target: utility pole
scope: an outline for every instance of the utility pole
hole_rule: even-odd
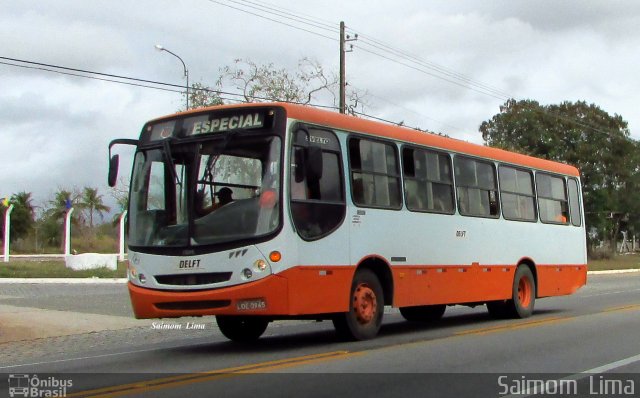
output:
[[[357,34],[352,38],[345,34],[345,24],[343,20],[340,23],[340,90],[340,98],[339,105],[340,113],[345,114],[346,112],[346,65],[345,58],[346,52],[350,52],[353,51],[353,45],[351,45],[349,50],[346,50],[346,42],[353,41],[357,40]]]

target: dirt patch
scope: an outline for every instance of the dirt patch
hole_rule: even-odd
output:
[[[0,305],[0,343],[70,335],[95,332],[107,330],[117,330],[141,326],[149,325],[151,320],[138,320],[127,317],[81,313],[77,312],[50,310],[35,308]]]

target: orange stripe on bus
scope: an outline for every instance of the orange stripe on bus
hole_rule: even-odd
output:
[[[319,266],[298,266],[255,282],[223,288],[191,292],[179,291],[162,291],[138,287],[130,283],[129,290],[136,318],[148,318],[227,314],[263,315],[272,316],[293,316],[342,312],[349,309],[349,292],[356,266]],[[511,298],[515,265],[490,265],[474,263],[469,265],[412,265],[391,267],[394,287],[393,305],[397,307],[439,304],[472,303],[507,299]],[[538,282],[538,297],[553,296],[571,294],[586,283],[587,265],[538,265],[536,269]],[[227,301],[227,306],[207,309],[181,309],[178,304],[172,309],[162,309],[162,303],[185,303],[202,301]],[[262,298],[266,301],[266,308],[238,311],[237,301]]]

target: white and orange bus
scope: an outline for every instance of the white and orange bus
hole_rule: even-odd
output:
[[[397,307],[408,321],[427,321],[442,317],[447,305],[487,305],[489,312],[496,317],[530,317],[536,298],[571,294],[586,283],[586,238],[578,170],[572,166],[304,106],[280,103],[263,103],[213,107],[175,114],[147,122],[138,140],[117,139],[111,145],[136,144],[131,181],[128,220],[128,287],[136,318],[162,318],[215,315],[222,334],[234,341],[259,339],[270,321],[281,319],[331,319],[339,335],[354,339],[374,338],[381,325],[385,305]],[[117,175],[118,154],[110,160],[109,181],[113,186]]]

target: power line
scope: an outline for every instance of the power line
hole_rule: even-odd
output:
[[[280,24],[286,26],[312,34],[334,41],[337,41],[337,39],[333,37],[325,35],[321,33],[297,26],[269,17],[237,7],[215,0],[207,0],[210,2],[214,3],[230,8],[243,12],[248,14]],[[287,19],[292,19],[291,17]]]
[[[147,88],[160,90],[180,93],[181,91],[168,88],[158,87],[136,83],[120,81],[112,79],[102,78],[92,76],[82,75],[78,73],[67,72],[56,70],[50,69],[45,67],[41,67],[25,65],[21,65],[8,62],[0,61],[0,64],[22,68],[50,72],[65,75],[84,78],[95,80],[103,81],[127,85]]]
[[[461,87],[489,96],[502,101],[506,101],[516,97],[495,87],[468,77],[460,73],[429,61],[424,60],[403,50],[399,50],[372,37],[358,33],[352,29],[348,29],[360,38],[365,46],[357,45],[360,50],[422,73]],[[339,32],[329,23],[321,22],[316,18],[310,18],[299,13],[284,9],[278,6],[266,3],[261,4],[247,0],[226,0],[236,4],[242,3],[243,7],[269,13],[276,17],[286,19],[309,26],[333,32]],[[214,0],[208,1],[231,8],[296,29],[335,41],[335,38],[278,20]],[[605,134],[611,134],[579,121],[560,115],[554,115],[545,110],[541,111],[545,113],[594,131]],[[405,61],[392,58],[391,56],[397,57]],[[389,57],[382,53],[389,53]]]
[[[0,57],[0,59],[13,61],[12,62],[0,61],[0,65],[4,65],[33,70],[58,74],[75,77],[145,88],[180,93],[184,91],[169,87],[185,88],[179,85],[168,83],[119,75],[110,74],[83,69],[73,68],[50,64],[5,57]],[[249,102],[245,99],[243,94],[232,93],[213,89],[192,87],[191,91],[203,91],[217,94],[222,100],[238,102]],[[357,111],[352,111],[352,113],[369,119],[381,121],[395,125],[402,125],[402,124]],[[312,106],[318,108],[337,110],[337,106],[330,106],[318,104],[305,104],[293,101],[279,101],[295,104]],[[257,100],[271,101],[274,99],[262,97],[251,97]],[[167,87],[160,87],[138,82],[147,82]],[[415,127],[404,126],[420,131],[425,132],[425,130]],[[222,96],[221,94],[234,96],[239,98],[231,98]],[[98,77],[95,76],[110,76],[114,78]],[[130,80],[136,82],[129,82],[125,80]],[[14,62],[23,63],[18,64]]]
[[[371,54],[413,69],[430,76],[504,101],[512,96],[496,88],[434,63],[423,60],[409,53],[395,48],[364,34],[363,44],[369,48],[358,45],[360,49]],[[340,30],[336,28],[337,24],[331,24],[319,21],[291,11],[285,11],[277,6],[261,4],[247,0],[228,0],[226,1],[246,8],[235,7],[217,0],[208,1],[221,5],[287,26],[336,41],[335,37],[328,37],[315,31],[312,31],[308,28],[317,28],[338,34]],[[306,25],[306,29],[247,10],[247,8],[267,13],[277,18],[281,18]],[[419,66],[417,67],[394,59],[379,52],[387,53]],[[360,34],[350,29],[354,33]],[[370,48],[380,50],[375,51]]]
[[[120,75],[111,74],[38,62],[0,56],[0,64],[10,66],[53,73],[70,76],[138,87],[179,93],[183,93],[184,86],[163,82]],[[581,121],[542,109],[537,109],[534,111],[546,114],[595,132],[611,136],[611,132],[607,132],[592,126]],[[228,92],[206,88],[194,88],[190,88],[195,91],[203,91],[216,94],[223,100],[227,101],[242,102],[248,102],[242,94]],[[360,112],[351,110],[353,114],[396,125],[402,124]],[[308,104],[292,101],[280,101],[297,104],[313,106],[314,107],[337,110],[337,106],[330,106],[310,103]],[[253,96],[254,100],[267,101],[274,101],[270,98]],[[415,130],[424,131],[423,129],[406,126]],[[241,99],[227,97],[225,96],[239,97]],[[385,100],[384,101],[394,105],[391,101]]]
[[[513,96],[497,88],[470,78],[462,74],[444,67],[435,63],[422,59],[417,56],[402,50],[394,48],[389,45],[372,38],[364,34],[359,33],[360,43],[363,43],[372,47],[395,55],[441,74],[460,80],[465,83],[490,92],[504,98],[512,98]],[[350,30],[355,33],[351,28]]]
[[[247,0],[227,0],[227,1],[247,7],[259,9],[270,14],[289,19],[305,24],[333,33],[338,33],[335,24],[320,21],[315,18],[311,18],[300,14],[296,14],[283,8],[274,6],[267,3],[259,3]]]
[[[22,68],[42,71],[64,75],[127,85],[173,92],[182,93],[184,92],[173,88],[183,89],[186,87],[176,84],[163,82],[120,75],[111,74],[83,69],[74,68],[57,65],[43,63],[0,56],[0,60],[0,64]],[[241,102],[247,102],[243,94],[229,92],[201,87],[202,88],[192,87],[191,90],[196,91],[202,91],[217,94],[221,99],[225,100]],[[253,100],[272,101],[275,99],[264,97],[252,96]],[[307,104],[314,107],[336,109],[335,106],[328,106],[316,104]],[[221,95],[226,95],[243,98],[239,99],[224,97]],[[303,103],[292,101],[279,101],[304,105]],[[104,77],[95,77],[97,76],[106,76]]]

